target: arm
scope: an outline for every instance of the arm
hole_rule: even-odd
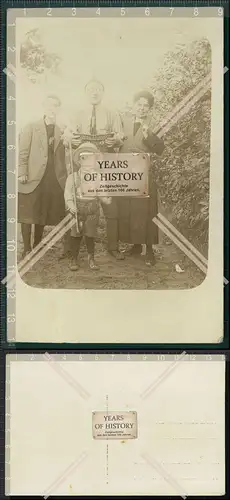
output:
[[[31,146],[32,136],[32,126],[33,125],[29,124],[22,130],[19,136],[19,157],[18,176],[19,178],[24,176],[28,176],[28,165]]]
[[[74,175],[70,174],[67,179],[64,192],[64,197],[66,208],[69,211],[74,213],[75,211],[75,206],[73,198],[73,194],[72,192],[74,187],[73,184],[73,176]]]
[[[70,151],[68,147],[66,145],[65,150],[65,164],[68,177],[71,173],[71,169],[70,156]]]
[[[65,146],[65,147],[69,147],[69,143],[71,142],[72,146],[72,148],[76,148],[80,145],[81,141],[79,135],[81,131],[81,117],[80,113],[78,113],[71,117],[68,124],[65,129],[63,135],[63,142]]]
[[[124,133],[123,129],[123,125],[120,114],[117,112],[111,112],[110,120],[111,122],[111,131],[114,135],[113,140],[113,145],[110,147],[121,147],[123,144]]]
[[[144,144],[150,149],[150,151],[158,155],[159,156],[161,156],[165,148],[163,140],[160,138],[150,130],[148,128],[148,132],[147,137],[144,137],[143,140]]]

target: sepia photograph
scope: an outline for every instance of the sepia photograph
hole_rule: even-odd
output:
[[[220,343],[223,339],[223,283],[227,282],[223,275],[223,19],[216,9],[191,9],[178,9],[172,16],[170,9],[154,9],[148,17],[139,9],[130,9],[123,15],[123,9],[100,9],[101,15],[92,9],[64,9],[52,9],[51,16],[43,9],[28,9],[25,16],[22,11],[11,9],[8,14],[8,43],[12,48],[8,54],[8,124],[15,124],[15,139],[11,135],[8,157],[8,250],[16,248],[15,252],[8,251],[8,266],[16,270],[8,286],[15,280],[15,294],[9,304],[10,321],[8,338],[15,341],[89,343]],[[74,309],[77,315],[77,328],[73,315]]]
[[[108,19],[39,19],[22,20],[18,28],[17,48],[20,49],[17,74],[19,103],[17,125],[19,129],[18,176],[18,256],[19,262],[36,250],[40,253],[40,259],[21,277],[28,285],[44,288],[113,289],[184,289],[196,287],[205,279],[205,273],[175,243],[161,228],[162,223],[169,230],[177,231],[207,259],[208,249],[210,176],[211,88],[211,45],[201,27],[192,20],[170,20],[167,38],[160,22],[135,19],[130,20]],[[110,163],[104,171],[107,189],[106,196],[84,196],[81,178],[82,154],[110,153],[111,161],[126,155],[148,153],[150,161],[145,168],[148,179],[148,191],[144,197],[139,189],[140,179],[130,184],[130,171]],[[49,235],[54,226],[61,234],[68,214],[75,218],[75,224],[54,244]],[[118,188],[111,197],[110,185]]]

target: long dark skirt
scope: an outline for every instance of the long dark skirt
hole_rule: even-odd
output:
[[[48,163],[44,175],[36,189],[32,193],[26,194],[18,193],[18,222],[22,223],[44,225],[49,225],[53,226],[58,224],[65,216],[65,209],[64,194],[62,189],[58,182],[53,164]]]
[[[158,226],[151,220],[158,214],[158,207],[157,186],[150,175],[149,198],[120,198],[119,203],[119,241],[132,244],[146,244],[151,245],[159,243]]]

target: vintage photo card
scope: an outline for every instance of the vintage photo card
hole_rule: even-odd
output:
[[[6,495],[38,495],[47,498],[53,495],[141,495],[189,497],[199,495],[209,497],[225,494],[225,361],[223,355],[190,355],[183,353],[179,355],[128,355],[46,354],[7,355],[6,437]]]
[[[8,275],[5,280],[8,287],[8,341],[26,342],[121,343],[215,343],[223,341],[223,285],[228,282],[223,272],[223,8],[182,8],[36,9],[8,9],[8,126],[8,195]]]

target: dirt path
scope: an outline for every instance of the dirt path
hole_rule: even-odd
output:
[[[54,247],[48,250],[46,254],[23,276],[23,280],[29,285],[40,288],[65,289],[143,289],[149,290],[160,289],[186,289],[195,287],[202,283],[205,276],[173,243],[161,235],[160,243],[157,248],[156,263],[154,267],[150,268],[146,266],[143,256],[137,258],[133,257],[128,257],[123,261],[116,261],[107,254],[104,241],[100,239],[96,245],[96,258],[97,262],[100,267],[100,271],[93,271],[89,270],[87,262],[87,257],[84,244],[82,244],[80,255],[80,270],[77,272],[70,272],[68,264],[68,259],[58,260],[62,249],[62,243],[60,242]],[[22,251],[22,245],[21,238],[19,235],[18,252],[20,255]],[[179,274],[175,268],[177,263],[185,271]]]

